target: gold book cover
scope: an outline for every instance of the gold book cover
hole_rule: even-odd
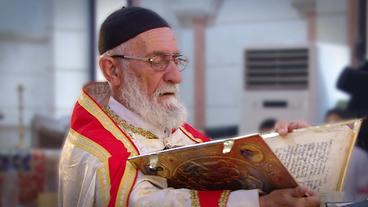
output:
[[[338,166],[341,169],[330,169],[329,172],[341,172],[337,182],[342,183],[350,157],[360,125],[360,120],[353,120],[348,122],[307,128],[290,133],[287,137],[280,137],[275,133],[265,135],[255,134],[219,140],[164,150],[148,154],[131,157],[129,161],[144,174],[161,176],[167,179],[169,187],[202,190],[221,190],[258,189],[266,193],[276,189],[296,187],[300,182],[300,175],[308,174],[305,167],[300,165],[304,156],[317,151],[320,153],[325,152],[330,154],[322,158],[318,157],[313,159],[330,159],[335,160],[333,156],[338,152],[343,159]],[[326,173],[326,167],[335,168],[331,164],[327,166],[320,162],[327,162],[327,160],[320,160],[317,167],[325,169],[322,173]],[[290,169],[290,163],[294,167],[298,169]],[[322,175],[316,175],[312,179],[316,179]],[[302,183],[308,185],[304,177]],[[316,166],[310,166],[315,171]],[[329,140],[336,138],[336,142]],[[341,143],[342,139],[347,141]]]

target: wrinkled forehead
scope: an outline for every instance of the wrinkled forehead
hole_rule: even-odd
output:
[[[153,54],[157,52],[174,53],[178,52],[178,49],[175,36],[173,32],[170,28],[166,27],[161,27],[163,28],[158,28],[150,30],[147,31],[142,33],[137,36],[140,40],[144,46],[144,52],[146,55],[151,54]]]

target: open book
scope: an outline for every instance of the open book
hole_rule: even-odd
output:
[[[295,187],[299,184],[310,187],[313,191],[322,192],[341,191],[352,151],[362,120],[353,120],[345,122],[312,127],[296,130],[284,137],[280,137],[277,133],[273,133],[264,135],[254,134],[175,148],[133,157],[128,160],[145,174],[166,177],[170,187],[179,188],[186,188],[200,190],[216,190],[225,189],[229,190],[246,189],[259,189],[266,193],[276,189]]]

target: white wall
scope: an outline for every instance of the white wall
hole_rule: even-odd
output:
[[[52,67],[54,71],[53,75],[55,80],[54,85],[54,107],[55,117],[70,116],[72,108],[78,96],[83,85],[88,82],[88,54],[89,47],[88,10],[88,0],[80,0],[76,1],[72,0],[65,0],[61,1],[57,0],[53,0],[53,23],[51,28],[52,34],[52,50],[53,58]]]
[[[17,128],[18,120],[18,102],[16,89],[19,84],[24,85],[24,118],[27,129],[26,134],[26,144],[30,145],[29,125],[31,120],[36,113],[53,118],[58,118],[69,115],[82,85],[87,81],[88,74],[87,67],[88,48],[87,19],[88,0],[81,0],[77,1],[69,0],[58,1],[54,0],[34,0],[30,1],[12,0],[0,0],[0,7],[0,81],[0,93],[2,97],[0,101],[0,112],[4,117],[0,122],[0,149],[8,148],[16,145],[18,138]]]
[[[317,5],[317,38],[319,42],[346,45],[348,44],[347,39],[348,30],[347,23],[348,17],[347,19],[348,0],[320,0],[316,1]]]
[[[0,148],[6,148],[14,145],[18,142],[16,125],[19,117],[17,87],[20,84],[24,86],[24,102],[25,106],[24,111],[24,119],[27,124],[32,117],[34,113],[48,114],[52,111],[53,99],[53,77],[51,67],[52,57],[50,53],[50,34],[49,29],[51,21],[50,16],[51,2],[44,0],[25,1],[17,0],[2,0],[0,8],[0,75],[0,92],[1,96],[0,103],[0,112],[4,117],[0,122]]]

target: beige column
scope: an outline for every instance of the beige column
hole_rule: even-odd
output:
[[[194,38],[194,86],[195,84],[194,91],[194,126],[198,129],[203,130],[205,126],[206,121],[205,100],[206,96],[205,89],[205,29],[206,25],[204,20],[199,18],[193,18]]]
[[[140,0],[132,0],[132,6],[140,6]]]
[[[316,21],[317,15],[315,11],[310,11],[306,14],[307,22],[307,28],[308,36],[307,36],[309,44],[310,43],[315,43],[317,39],[317,26]]]

